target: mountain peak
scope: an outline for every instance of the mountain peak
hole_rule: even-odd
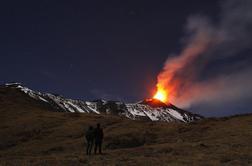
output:
[[[9,87],[15,87],[22,86],[22,83],[14,82],[10,82],[12,83],[8,83],[4,84],[4,86]]]
[[[150,106],[154,108],[161,107],[168,107],[168,105],[157,99],[149,98],[151,99],[145,99],[139,102],[139,104],[149,105]]]

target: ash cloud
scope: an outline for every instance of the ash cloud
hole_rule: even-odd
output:
[[[170,93],[170,101],[177,105],[188,109],[190,106],[204,103],[208,104],[223,104],[236,101],[237,100],[251,98],[252,96],[252,45],[252,0],[229,0],[227,1],[222,1],[219,20],[213,23],[209,18],[199,15],[189,17],[185,29],[185,37],[182,39],[184,47],[182,51],[178,54],[169,56],[162,71],[158,76],[158,86],[166,87]]]

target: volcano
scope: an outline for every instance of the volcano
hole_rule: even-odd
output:
[[[168,104],[168,105],[161,101],[157,99],[151,98],[153,99],[146,99],[138,103],[148,105],[154,108],[162,107],[166,107],[171,104]]]
[[[49,93],[43,93],[36,91],[30,89],[26,87],[19,83],[11,83],[0,86],[0,88],[2,95],[9,96],[5,98],[11,101],[8,102],[19,100],[18,99],[16,94],[18,94],[19,98],[28,99],[34,103],[39,107],[43,106],[44,107],[51,111],[59,112],[82,113],[98,114],[103,114],[119,116],[127,118],[133,120],[146,120],[153,121],[176,122],[182,122],[186,123],[202,119],[203,117],[199,115],[191,113],[187,111],[181,109],[175,106],[170,103],[166,104],[161,101],[157,99],[145,99],[136,103],[125,103],[121,101],[109,101],[98,99],[100,100],[88,101],[68,99],[62,96]],[[11,103],[16,104],[16,101]]]

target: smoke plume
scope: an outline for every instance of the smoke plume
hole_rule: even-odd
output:
[[[239,99],[251,97],[252,93],[252,55],[252,0],[229,0],[221,3],[219,20],[212,21],[206,17],[199,15],[189,17],[185,29],[185,37],[182,39],[184,47],[179,54],[170,55],[166,61],[163,69],[158,76],[158,82],[157,87],[164,87],[169,92],[169,100],[173,103],[185,108],[195,105],[204,103],[208,104],[222,102],[231,102]]]

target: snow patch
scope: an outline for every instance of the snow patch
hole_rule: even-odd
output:
[[[87,107],[94,112],[98,114],[100,114],[100,112],[98,112],[96,108],[96,104],[93,102],[86,102]]]
[[[69,104],[73,107],[79,112],[82,113],[80,112],[84,113],[86,111],[84,111],[78,106],[69,101],[68,100],[68,104]]]
[[[181,120],[181,121],[185,122],[185,121],[182,115],[176,111],[171,109],[168,110],[168,111],[171,115],[177,119]]]

